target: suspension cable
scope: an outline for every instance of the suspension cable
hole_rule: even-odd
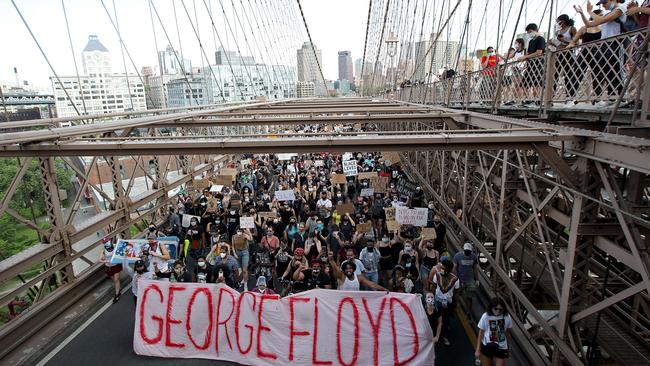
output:
[[[311,48],[313,52],[315,58],[319,73],[321,77],[323,84],[323,86],[327,92],[327,87],[320,63],[318,59],[317,55],[307,23],[304,14],[301,4],[300,0],[296,0],[298,5],[303,22],[307,33]]]
[[[82,106],[83,106],[84,114],[86,115],[88,114],[83,91],[83,86],[81,82],[79,73],[78,66],[76,59],[68,20],[67,13],[65,5],[64,0],[61,0],[61,2],[67,33],[70,46],[71,53],[76,76],[79,87],[79,92],[81,96]]]

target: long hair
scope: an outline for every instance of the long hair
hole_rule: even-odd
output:
[[[500,306],[504,309],[503,310],[500,315],[504,315],[502,316],[508,315],[508,313],[507,308],[503,299],[499,297],[495,297],[490,300],[487,311],[488,315],[495,316],[493,309],[498,305],[502,305]]]

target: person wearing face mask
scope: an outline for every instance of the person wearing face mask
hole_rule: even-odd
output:
[[[356,223],[352,218],[349,213],[345,213],[341,218],[341,222],[339,226],[339,230],[341,234],[342,240],[351,240],[353,236],[354,230]],[[330,246],[330,248],[336,252],[339,246],[338,242],[335,248],[330,242],[328,236],[328,243]]]
[[[379,283],[379,268],[380,254],[378,249],[378,245],[372,240],[366,240],[366,246],[360,251],[359,259],[363,265],[364,269],[365,269],[363,273],[366,278],[371,281],[375,283]]]
[[[354,261],[347,261],[342,265],[342,269],[339,268],[334,260],[333,252],[328,252],[328,260],[330,264],[333,277],[338,281],[338,290],[345,291],[360,291],[362,286],[373,290],[382,291],[388,291],[387,289],[365,278],[363,274],[357,274],[357,269]]]
[[[364,273],[366,269],[365,269],[364,265],[360,260],[356,258],[356,254],[353,248],[347,248],[345,251],[345,256],[346,254],[345,260],[342,261],[341,264],[340,268],[343,269],[347,262],[348,263],[353,263],[355,267],[355,273],[356,275],[360,275]]]
[[[122,266],[132,278],[131,289],[134,296],[134,301],[137,305],[138,282],[142,279],[151,280],[152,278],[152,273],[147,271],[144,261],[140,260],[136,261],[133,269],[128,265],[127,258],[128,257],[124,256]]]
[[[229,237],[231,237],[236,233],[237,229],[239,226],[240,217],[239,212],[236,208],[232,207],[228,210],[226,217],[226,221],[227,229]]]
[[[302,266],[294,272],[293,276],[293,280],[296,281],[303,282],[306,291],[319,288],[322,289],[331,289],[330,278],[322,269],[322,263],[318,260],[313,260],[311,263],[311,268],[303,268]]]
[[[214,277],[214,270],[212,265],[210,265],[204,257],[200,257],[197,262],[197,265],[194,270],[194,282],[201,283],[214,283],[215,278]]]
[[[380,257],[379,263],[380,273],[380,280],[382,285],[386,287],[389,286],[389,282],[394,265],[393,260],[393,252],[392,243],[389,238],[387,234],[385,234],[380,241],[378,246],[378,250]]]
[[[198,257],[204,255],[204,251],[206,250],[206,246],[205,233],[203,228],[195,217],[190,220],[190,225],[187,229],[186,234],[186,239],[189,239],[190,245],[188,252],[188,256],[187,261],[188,267],[192,268],[195,264]]]
[[[262,247],[263,247],[268,250],[268,251],[273,252],[279,247],[279,237],[275,236],[274,232],[271,228],[267,228],[265,234],[266,235],[262,238],[260,243]]]
[[[453,272],[459,279],[461,288],[461,296],[465,302],[466,307],[469,311],[468,315],[472,316],[471,311],[474,297],[476,297],[476,293],[479,286],[479,265],[478,256],[474,253],[472,244],[468,242],[463,245],[463,252],[456,253],[453,258],[454,265]]]
[[[120,299],[121,287],[119,276],[119,273],[123,270],[122,264],[113,264],[111,261],[113,256],[114,250],[114,246],[110,238],[106,237],[102,239],[104,249],[101,253],[99,259],[99,263],[103,263],[106,275],[112,280],[114,286],[115,294],[113,299],[113,303],[117,302]]]
[[[443,328],[443,343],[448,346],[450,345],[447,335],[449,334],[449,319],[453,312],[453,308],[457,303],[458,293],[460,286],[460,282],[453,272],[454,265],[452,261],[447,258],[441,261],[442,265],[439,271],[434,274],[432,279],[433,291],[435,295],[436,304],[437,308],[441,310],[441,314],[445,325]]]
[[[167,247],[154,239],[149,239],[146,262],[148,266],[148,271],[154,273],[155,273],[155,265],[163,271],[163,272],[168,270],[168,265],[167,261],[171,258],[170,257]]]
[[[446,225],[441,221],[441,217],[436,214],[433,220],[433,226],[436,232],[436,237],[434,240],[434,249],[438,251],[438,253],[442,255],[446,250],[445,240],[446,238]]]
[[[327,192],[322,192],[320,198],[316,204],[319,216],[323,221],[324,223],[328,223],[330,219],[331,215],[332,207],[333,207],[332,202],[327,196]]]
[[[167,279],[171,282],[193,282],[193,278],[191,273],[185,270],[184,264],[180,259],[174,262],[173,271],[163,272],[156,268],[155,274],[157,278],[162,279]]]
[[[419,265],[419,254],[411,241],[409,240],[404,243],[404,248],[399,254],[399,258],[398,263],[408,269],[412,266],[418,269]]]
[[[433,340],[434,346],[440,338],[441,333],[442,329],[442,321],[440,316],[440,312],[436,309],[435,304],[435,300],[433,292],[426,292],[425,299],[425,311],[431,330],[434,335]]]
[[[480,63],[483,70],[481,79],[480,80],[479,88],[482,102],[491,102],[494,96],[494,92],[496,89],[496,70],[497,66],[502,59],[495,51],[493,47],[487,47],[486,53],[481,58]]]
[[[244,292],[248,290],[247,283],[248,285],[249,272],[248,270],[250,258],[249,248],[249,244],[253,239],[249,229],[243,229],[239,228],[236,233],[233,237],[232,242],[235,252],[235,258],[238,262],[239,267],[242,269],[242,279],[240,285],[243,289]]]
[[[412,207],[423,207],[424,197],[424,192],[420,186],[417,186],[416,189],[415,193],[411,196],[410,201],[411,208]]]
[[[254,293],[258,293],[264,295],[274,295],[276,294],[274,290],[267,287],[267,281],[265,276],[259,276],[256,283],[256,287],[251,291]]]
[[[505,302],[500,298],[494,298],[490,300],[487,311],[483,313],[478,324],[479,331],[477,337],[475,352],[475,356],[477,360],[484,355],[485,365],[506,366],[506,359],[510,357],[509,344],[511,341],[511,330],[513,323],[511,316],[508,314]]]
[[[214,282],[219,283],[224,283],[234,289],[237,283],[236,278],[240,270],[236,259],[229,254],[229,246],[225,244],[221,246],[219,256],[217,259],[213,268]]]
[[[537,25],[533,23],[527,25],[525,29],[527,34],[530,38],[526,54],[520,58],[520,61],[526,61],[526,69],[523,74],[522,83],[523,87],[527,93],[526,97],[532,100],[538,100],[540,89],[543,83],[545,68],[543,63],[544,59],[540,56],[545,52],[546,46],[546,40],[539,34]],[[540,106],[536,101],[525,105],[532,108]]]
[[[429,239],[422,239],[420,242],[420,250],[423,255],[420,267],[421,280],[426,289],[428,282],[429,272],[435,267],[439,260],[439,252],[435,249],[434,245],[433,240]]]

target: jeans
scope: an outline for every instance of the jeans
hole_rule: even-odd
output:
[[[238,263],[242,269],[248,269],[249,262],[250,258],[249,249],[239,250],[236,249],[235,251],[238,258]]]
[[[373,283],[378,283],[379,279],[379,277],[378,272],[374,271],[376,272],[365,272],[363,273],[364,277],[370,281],[375,282]]]

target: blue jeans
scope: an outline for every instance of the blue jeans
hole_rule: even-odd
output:
[[[249,249],[246,249],[242,250],[235,250],[236,253],[238,258],[238,263],[242,269],[242,270],[247,269],[248,269],[249,261],[250,258]]]
[[[366,279],[375,283],[378,283],[379,279],[379,277],[378,272],[364,272],[363,274]]]

